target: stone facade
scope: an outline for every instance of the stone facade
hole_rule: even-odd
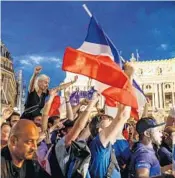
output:
[[[17,92],[17,88],[16,84],[15,75],[13,67],[13,62],[10,53],[3,43],[1,41],[1,53],[0,60],[1,64],[0,69],[1,73],[0,77],[1,81],[1,88],[2,86],[1,95],[1,103],[2,107],[8,104],[11,104],[13,108],[14,106],[15,108],[16,102]]]
[[[172,105],[175,105],[175,58],[171,58],[173,59],[160,60],[146,61],[138,62],[134,62],[136,68],[135,77],[136,81],[137,81],[147,97],[150,99],[150,111],[152,107],[154,109],[152,110],[159,109],[163,109],[167,112]]]

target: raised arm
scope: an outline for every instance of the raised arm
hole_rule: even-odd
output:
[[[73,114],[76,115],[76,114],[82,105],[88,105],[88,101],[89,102],[87,99],[83,99],[78,105],[72,107],[73,111]]]
[[[89,104],[86,109],[76,121],[73,127],[65,137],[65,142],[67,147],[68,146],[70,145],[72,141],[76,140],[81,132],[85,127],[89,118],[89,116],[93,108],[97,102],[98,101],[98,97],[95,97],[94,99],[89,102]]]
[[[110,125],[106,128],[105,128],[99,133],[100,139],[104,147],[106,147],[110,141],[116,142],[115,141],[120,133],[121,133],[121,129],[123,129],[125,122],[129,119],[131,110],[131,107],[120,104],[118,107],[118,110],[117,115]],[[130,80],[131,85],[132,83],[134,71],[134,68],[130,63],[126,63],[124,67],[125,67],[125,72],[128,76],[128,77]]]
[[[58,87],[52,88],[55,89],[57,90],[57,92],[63,90],[64,90],[76,82],[78,78],[78,76],[75,76],[73,81],[59,85]]]
[[[66,115],[67,117],[65,118],[69,118],[67,119],[73,121],[74,120],[74,116],[71,104],[70,105],[70,101],[69,98],[70,100],[70,95],[68,91],[64,91],[64,95],[66,104]]]
[[[29,93],[33,91],[34,91],[35,83],[37,76],[40,72],[41,72],[42,68],[41,66],[36,66],[34,70],[33,74],[30,80],[29,89],[28,88],[29,92]]]
[[[42,131],[45,132],[47,130],[48,124],[49,113],[51,106],[52,103],[54,98],[57,94],[57,90],[54,90],[54,89],[50,91],[50,97],[48,101],[46,103],[43,110],[42,121]]]

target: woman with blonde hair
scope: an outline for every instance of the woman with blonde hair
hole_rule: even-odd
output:
[[[50,90],[48,89],[50,81],[50,79],[47,75],[43,74],[39,75],[42,69],[42,67],[40,66],[36,66],[38,67],[35,67],[33,75],[30,81],[27,100],[25,104],[25,108],[24,112],[21,117],[22,118],[33,120],[34,115],[39,114],[43,108],[45,104],[45,100],[46,98],[49,94]],[[77,81],[77,76],[75,76],[74,80],[70,82],[60,85],[54,89],[57,89],[57,92],[67,88],[68,87]]]

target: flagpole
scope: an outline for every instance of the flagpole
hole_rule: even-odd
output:
[[[86,5],[87,4],[83,4],[83,7],[89,16],[90,17],[92,17],[92,14]]]
[[[90,17],[92,17],[92,14],[86,5],[87,4],[84,4],[82,5],[84,9],[87,13],[89,16]],[[104,34],[105,34],[112,45],[115,46],[111,40],[105,32],[103,30]],[[120,56],[120,55],[119,53],[119,56],[123,63],[124,62],[126,61]]]

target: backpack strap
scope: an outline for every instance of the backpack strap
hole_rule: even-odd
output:
[[[112,173],[114,169],[117,169],[118,173],[120,170],[117,159],[116,158],[114,151],[115,150],[111,148],[111,156],[110,163],[108,167],[107,174],[106,178],[111,178]]]

